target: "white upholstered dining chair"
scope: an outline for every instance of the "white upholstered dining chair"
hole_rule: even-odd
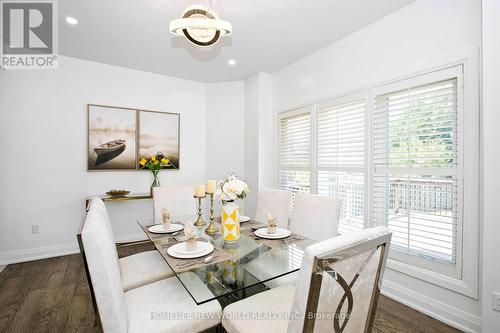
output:
[[[338,230],[340,214],[340,208],[341,202],[339,198],[311,194],[297,193],[295,197],[289,227],[290,231],[296,234],[318,241],[333,237],[338,234]]]
[[[124,292],[174,275],[172,271],[159,253],[155,250],[142,252],[134,254],[118,259],[118,254],[116,248],[115,241],[108,213],[103,201],[100,198],[96,197],[91,199],[88,209],[89,213],[97,214],[99,218],[99,223],[103,224],[103,231],[106,238],[107,246],[113,249],[113,252],[119,264]]]
[[[271,332],[275,333],[286,332],[296,333],[301,332],[370,332],[372,327],[390,242],[391,236],[385,227],[376,227],[324,240],[306,248],[297,285],[283,285],[231,304],[224,309],[222,323],[228,333]],[[266,314],[269,318],[263,318],[261,314]]]
[[[99,210],[90,208],[85,221],[80,236],[85,253],[85,261],[90,277],[90,284],[93,289],[99,317],[104,332],[123,333],[142,332],[146,333],[155,332],[199,332],[217,325],[220,321],[221,307],[217,301],[212,301],[199,306],[191,298],[177,278],[173,277],[157,281],[128,291],[124,291],[120,264],[117,258],[114,243],[110,242],[107,227]],[[199,282],[200,293],[211,293],[197,276],[193,274],[193,283]],[[178,314],[192,314],[194,318],[184,319],[177,317],[168,318],[169,313],[173,315]]]
[[[161,214],[162,208],[166,208],[172,217],[179,216],[183,216],[196,215],[196,202],[193,197],[194,193],[194,186],[163,186],[161,187],[153,187],[153,194],[154,216],[155,219],[161,219]]]
[[[255,220],[262,223],[267,223],[267,219],[266,214],[269,213],[273,215],[276,219],[278,226],[286,229],[288,228],[290,207],[290,192],[286,191],[266,188],[262,188],[259,192],[255,217]]]
[[[300,236],[306,237],[310,239],[318,241],[337,236],[340,213],[340,200],[337,198],[310,194],[298,193],[295,195],[293,207],[288,228],[292,232]],[[263,274],[262,269],[256,269],[256,267],[272,267],[264,261],[271,259],[264,257],[256,260],[247,265],[247,271],[260,279],[264,279],[270,272]],[[294,284],[298,278],[299,272],[294,272],[285,276],[265,282],[265,285],[270,288],[274,288],[281,285],[288,284]]]

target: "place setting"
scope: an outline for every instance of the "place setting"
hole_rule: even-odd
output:
[[[149,236],[152,240],[156,240],[161,239],[167,237],[174,237],[178,235],[184,229],[184,225],[180,222],[172,222],[170,219],[170,213],[166,208],[162,208],[161,213],[161,223],[154,224],[152,225],[142,226],[142,228]]]
[[[303,240],[304,237],[297,235],[293,234],[287,229],[282,228],[278,227],[275,216],[274,218],[272,214],[268,213],[266,214],[267,222],[267,226],[263,227],[255,228],[251,228],[247,235],[251,237],[255,240],[259,240],[265,242],[267,245],[274,246],[280,245],[284,243],[289,244],[294,241]]]
[[[165,244],[166,252],[163,248],[161,253],[172,269],[177,273],[203,267],[207,265],[222,262],[231,259],[231,255],[219,248],[215,248],[208,240],[197,238],[196,229],[191,221],[187,221],[184,226],[184,240],[173,245]]]

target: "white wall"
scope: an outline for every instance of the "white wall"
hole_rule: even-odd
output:
[[[264,73],[259,73],[260,78],[259,81],[260,94],[259,99],[259,130],[258,141],[259,149],[258,162],[259,177],[258,181],[259,189],[264,187],[273,188],[277,187],[278,183],[277,174],[278,176],[277,168],[273,167],[278,163],[277,147],[273,143],[277,137],[277,118],[272,111],[272,76]]]
[[[253,215],[256,208],[258,191],[259,177],[259,169],[258,165],[259,155],[259,146],[258,142],[259,132],[260,84],[260,77],[258,73],[246,79],[245,84],[245,104],[244,127],[244,135],[245,139],[244,146],[244,166],[245,172],[244,177],[251,191],[245,200],[246,204],[247,213]]]
[[[228,173],[233,172],[242,177],[244,176],[244,117],[245,95],[245,85],[244,81],[232,81],[234,82],[210,83],[207,84],[206,142],[206,178],[220,180],[224,178]],[[244,202],[238,202],[244,213]],[[219,205],[215,205],[215,213],[220,211]]]
[[[264,187],[276,187],[276,174],[273,166],[277,159],[276,152],[273,142],[275,139],[276,117],[272,114],[271,75],[264,73],[258,73],[246,79],[245,84],[245,152],[244,156],[245,176],[251,191],[245,201],[246,213],[251,216],[254,216],[256,208],[259,190]]]
[[[273,74],[272,82],[274,110],[278,112],[310,102],[363,88],[369,84],[377,83],[401,72],[409,73],[413,69],[464,52],[469,52],[479,47],[481,42],[481,2],[476,0],[418,0],[412,4],[361,30]],[[480,331],[480,303],[476,300],[398,272],[388,269],[384,279],[384,291],[393,297],[426,313],[467,331]]]
[[[86,104],[90,103],[139,108],[181,113],[181,169],[177,171],[165,171],[160,175],[162,184],[202,184],[205,179],[205,128],[206,90],[205,84],[70,58],[61,57],[58,70],[0,71],[0,154],[1,158],[0,197],[0,263],[74,251],[76,242],[75,236],[84,216],[84,197],[94,194],[101,194],[112,188],[126,188],[134,192],[148,192],[152,176],[147,172],[126,171],[114,172],[86,172],[87,124]],[[108,204],[115,234],[118,239],[140,234],[141,230],[136,225],[136,217],[150,216],[152,209],[150,201]],[[35,223],[40,224],[40,234],[32,235],[30,226]]]
[[[500,175],[498,171],[500,167],[500,154],[499,149],[500,135],[498,129],[500,122],[500,17],[500,2],[496,0],[483,0],[483,120],[483,177],[484,181],[483,194],[483,273],[482,314],[483,332],[498,332],[500,328],[500,312],[492,311],[492,292],[500,292],[500,264],[498,246],[500,235],[500,218],[497,210],[500,205],[498,194],[500,186]]]
[[[357,32],[273,74],[273,101],[275,108],[280,110],[361,87],[379,77],[386,77],[394,72],[421,64],[479,46],[481,37],[480,24],[480,0],[418,0],[417,1]]]

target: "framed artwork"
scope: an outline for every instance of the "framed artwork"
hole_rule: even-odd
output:
[[[137,115],[135,111],[131,109],[88,104],[88,170],[132,170],[136,169],[137,154]]]
[[[101,105],[88,104],[87,108],[88,116],[88,143],[87,158],[89,171],[102,170],[140,170],[138,162],[141,158],[149,159],[153,156],[169,158],[170,164],[163,169],[179,169],[180,151],[180,114]]]
[[[138,155],[138,160],[143,159],[149,159],[153,156],[167,157],[170,162],[168,166],[162,167],[165,169],[179,169],[180,142],[179,138],[180,130],[180,114],[140,110],[138,112],[138,134],[139,138]]]

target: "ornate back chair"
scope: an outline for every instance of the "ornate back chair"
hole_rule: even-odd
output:
[[[289,322],[288,332],[371,332],[377,303],[391,238],[390,234],[385,227],[376,227],[329,239],[313,245],[306,249],[296,288],[292,309],[292,314],[300,314]]]
[[[376,227],[327,239],[306,248],[296,285],[284,284],[270,290],[259,293],[231,304],[225,308],[222,323],[227,332],[234,333],[272,332],[276,333],[347,332],[357,333],[362,332],[371,332],[383,274],[387,257],[391,236],[385,227]],[[260,319],[264,315],[265,320]]]

